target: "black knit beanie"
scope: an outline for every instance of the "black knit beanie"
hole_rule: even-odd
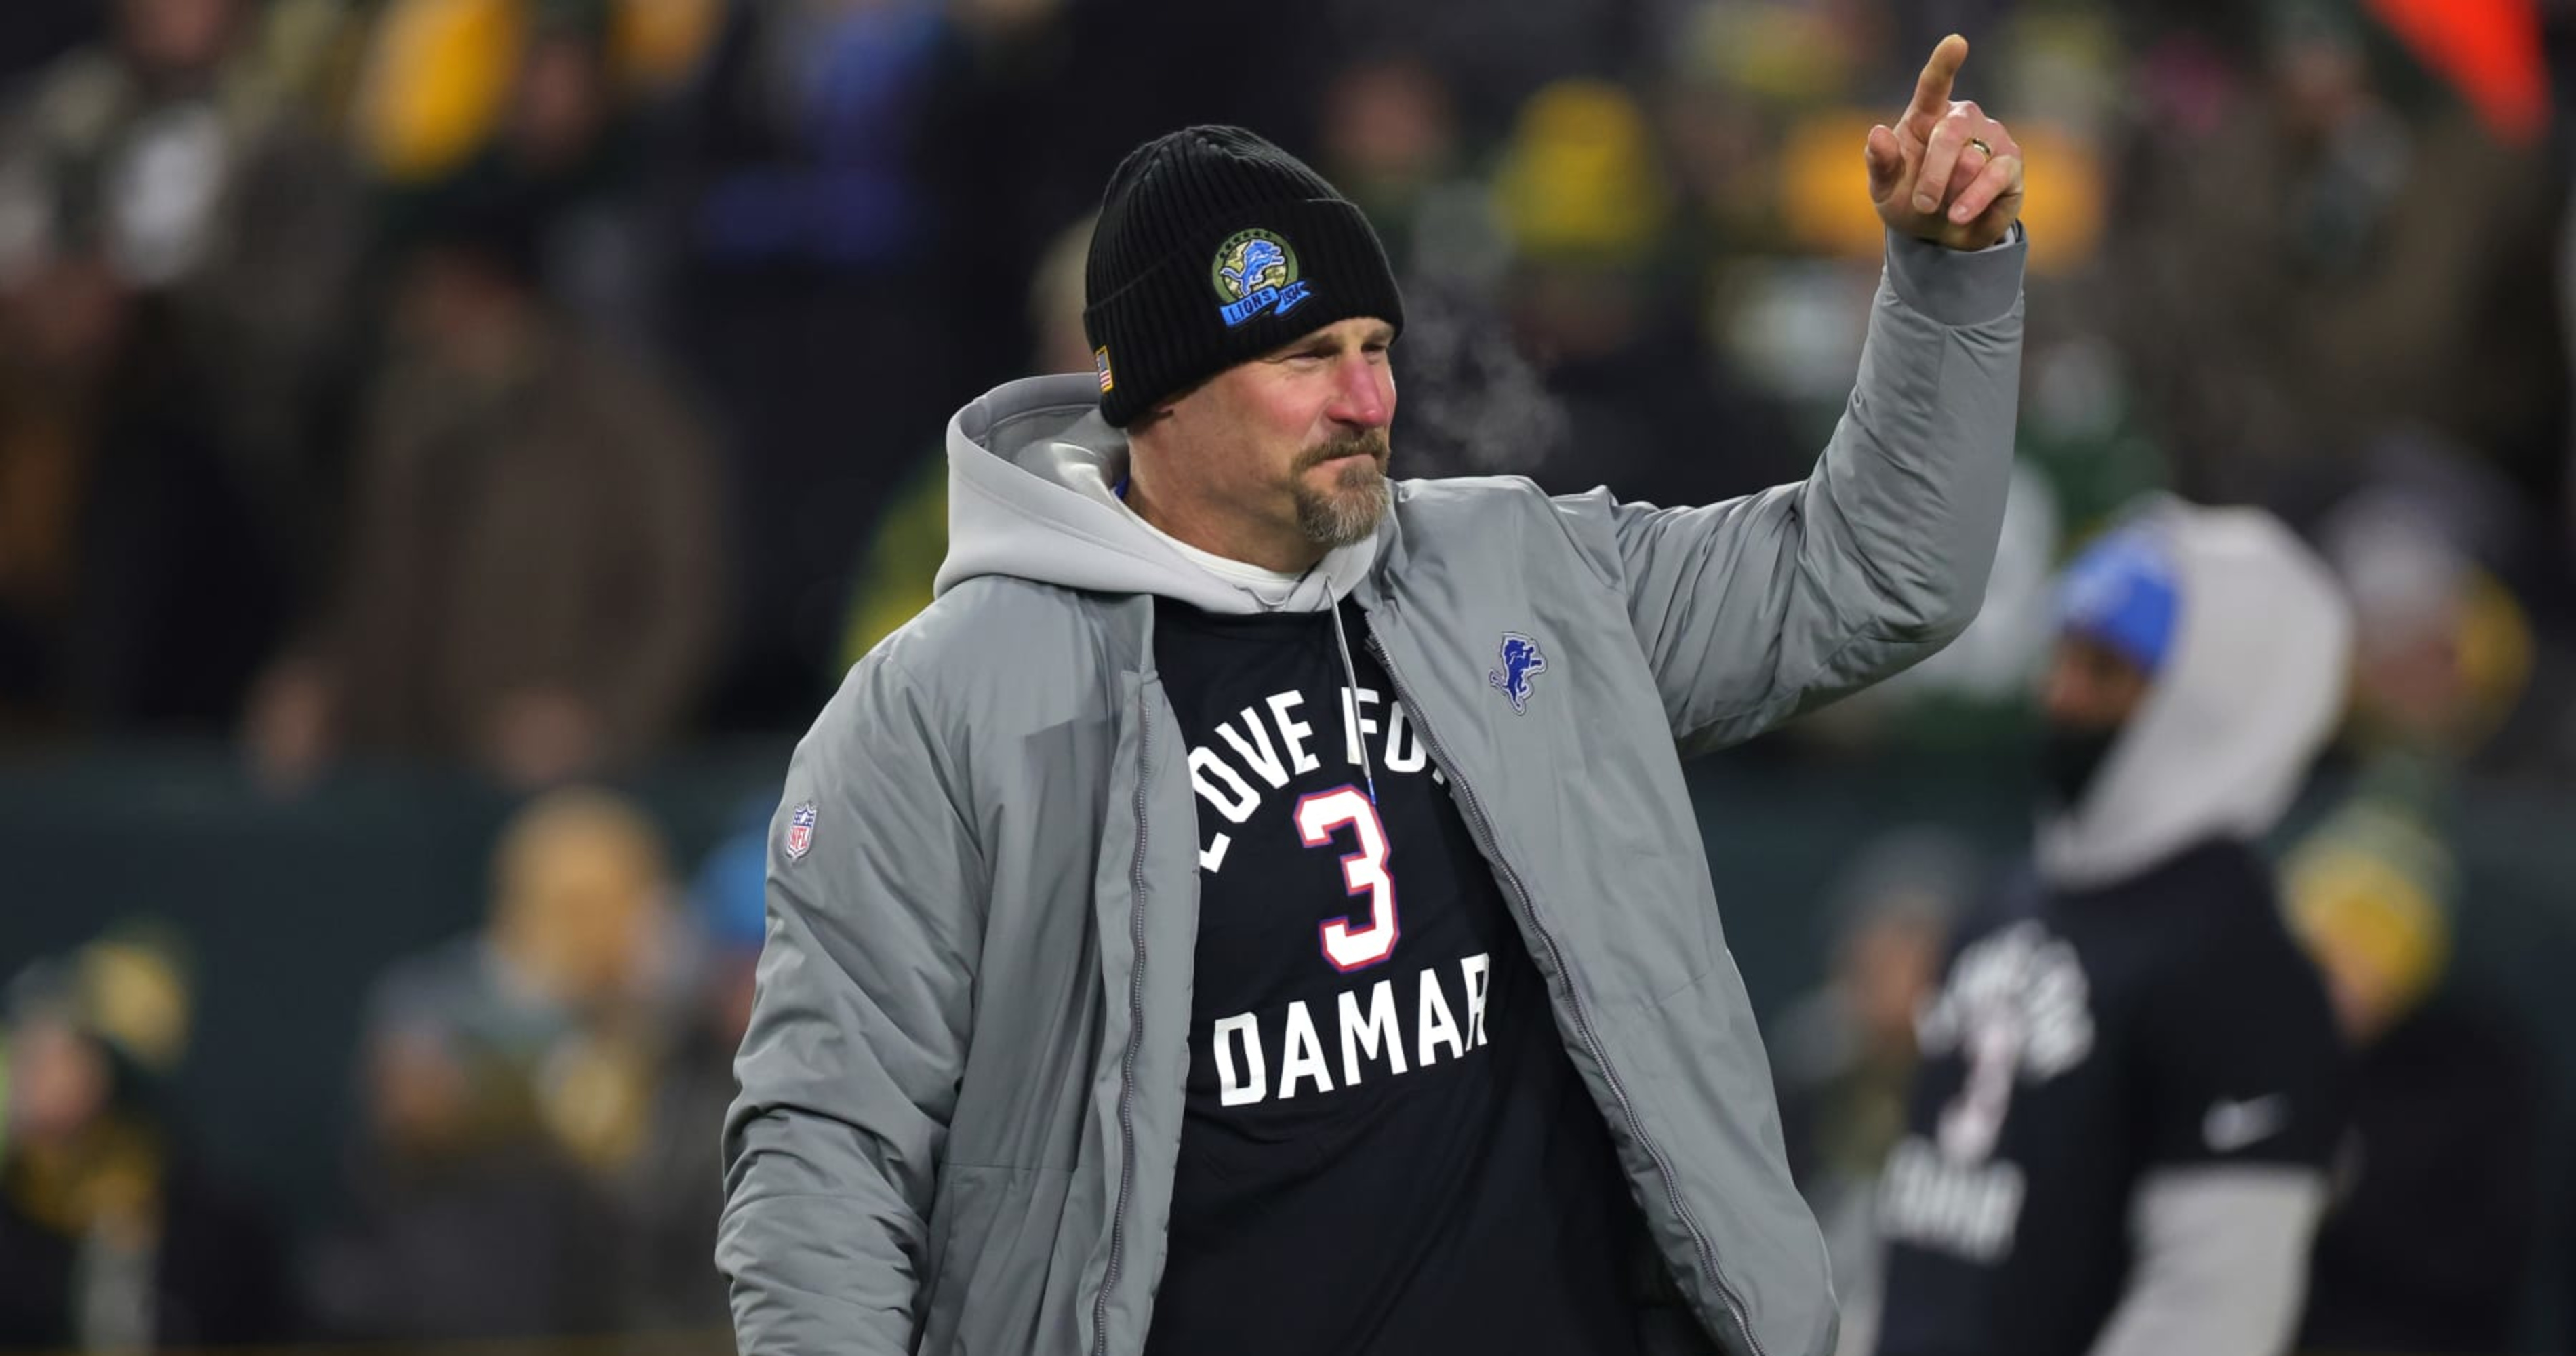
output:
[[[1370,316],[1402,330],[1402,299],[1379,238],[1361,211],[1307,166],[1248,130],[1206,125],[1164,135],[1131,153],[1111,177],[1088,256],[1084,322],[1099,378],[1102,416],[1120,428],[1179,391],[1339,320]]]

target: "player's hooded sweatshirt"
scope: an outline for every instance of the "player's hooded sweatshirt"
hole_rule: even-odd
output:
[[[2307,1246],[2324,1196],[2323,1167],[2340,1134],[2343,1054],[2320,979],[2281,923],[2270,871],[2252,847],[2284,813],[2341,710],[2349,645],[2348,613],[2324,567],[2267,513],[2167,504],[2127,527],[2170,565],[2171,640],[2147,695],[2071,809],[2051,810],[2040,825],[2035,873],[1962,933],[1939,996],[1918,1021],[1924,1060],[1911,1098],[1910,1131],[1888,1161],[1879,1214],[1890,1248],[1880,1342],[1882,1356],[2264,1356],[2284,1350],[2297,1314]]]
[[[1175,1256],[1215,1195],[1189,1195],[1190,1109],[1300,1111],[1310,1098],[1377,1115],[1381,1086],[1408,1097],[1545,1036],[1610,1146],[1616,1176],[1690,1316],[1741,1356],[1827,1356],[1837,1319],[1821,1241],[1786,1172],[1765,1058],[1725,937],[1679,759],[1745,737],[1937,651],[1974,614],[1997,541],[2018,391],[2021,244],[1971,256],[1895,239],[1849,414],[1805,482],[1693,510],[1544,495],[1522,480],[1400,482],[1381,532],[1265,601],[1174,549],[1114,503],[1126,440],[1099,420],[1091,375],[1014,382],[969,405],[950,426],[952,547],[933,606],[862,661],[796,752],[774,833],[768,942],[725,1145],[729,1195],[719,1243],[745,1353],[1142,1353],[1169,1280],[1186,1285],[1195,1257]],[[1265,602],[1312,603],[1340,598],[1351,665],[1313,648],[1224,675],[1218,642],[1166,649],[1168,627],[1259,621]],[[1329,891],[1241,950],[1297,972],[1216,974],[1202,1004],[1201,943],[1280,903],[1237,878],[1255,866]],[[1286,1269],[1263,1280],[1273,1302],[1441,1261],[1384,1249],[1407,1220],[1349,1218],[1336,1246],[1370,1255],[1370,1271]],[[1457,891],[1406,931],[1406,871]],[[1277,1148],[1338,1159],[1350,1142],[1302,1123]],[[1599,1160],[1548,1121],[1529,1143],[1563,1145],[1568,1181]],[[1501,952],[1515,945],[1535,981],[1507,990]],[[1463,1171],[1456,1156],[1421,1153],[1420,1174]],[[1543,1161],[1530,1205],[1576,1199],[1546,1187]],[[1481,1123],[1456,1140],[1504,1153]]]

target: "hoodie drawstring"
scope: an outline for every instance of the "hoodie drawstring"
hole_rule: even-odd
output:
[[[1342,630],[1342,603],[1335,601],[1332,605],[1332,644],[1342,650],[1342,683],[1348,684],[1341,690],[1348,694],[1342,701],[1342,718],[1353,724],[1360,722],[1360,671],[1350,663],[1350,638]],[[1368,740],[1363,740],[1358,730],[1351,730],[1350,741],[1360,746],[1360,776],[1368,780],[1368,803],[1373,810],[1378,802],[1378,769],[1368,764]]]
[[[1335,637],[1346,679],[1345,716],[1355,727],[1358,716],[1357,678],[1346,636],[1340,603],[1337,599],[1329,605],[1333,620]],[[1360,750],[1369,801],[1373,808],[1379,804],[1374,784],[1373,768],[1364,739],[1359,739],[1355,728],[1352,732],[1353,742]]]

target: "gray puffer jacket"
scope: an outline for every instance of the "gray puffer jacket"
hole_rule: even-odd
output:
[[[950,426],[952,545],[936,603],[859,663],[796,751],[773,833],[767,946],[724,1143],[728,1200],[718,1245],[744,1353],[1139,1353],[1165,1256],[1187,1057],[1200,837],[1183,739],[1153,662],[1154,597],[1249,612],[1253,600],[1176,554],[1109,499],[1126,444],[1093,413],[1097,383],[1081,375],[1010,383],[964,409]],[[1835,1344],[1835,1302],[1818,1233],[1787,1174],[1764,1053],[1725,938],[1680,758],[1740,740],[1934,653],[1975,614],[1999,531],[2017,405],[2023,245],[1969,255],[1893,239],[1851,408],[1808,480],[1689,510],[1623,504],[1604,491],[1554,499],[1512,479],[1404,483],[1376,540],[1334,553],[1309,586],[1365,608],[1371,642],[1487,858],[1542,975],[1569,1054],[1601,1109],[1660,1255],[1701,1324],[1739,1356],[1824,1356]],[[1546,656],[1519,711],[1492,679],[1505,633],[1533,638]]]

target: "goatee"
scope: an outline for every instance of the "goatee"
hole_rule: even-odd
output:
[[[1387,435],[1382,428],[1317,446],[1299,457],[1291,482],[1300,528],[1309,541],[1332,549],[1368,540],[1391,505],[1391,490],[1384,469],[1390,453]],[[1348,457],[1340,466],[1330,489],[1316,490],[1307,484],[1302,475],[1315,466]]]

